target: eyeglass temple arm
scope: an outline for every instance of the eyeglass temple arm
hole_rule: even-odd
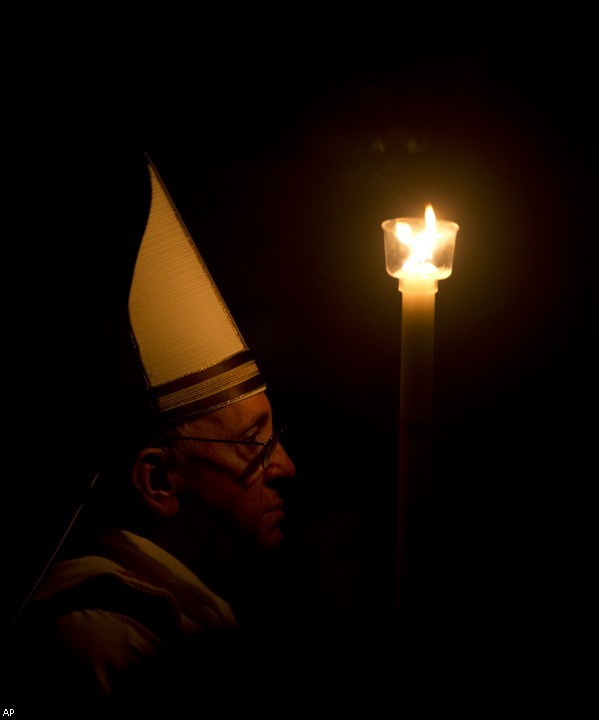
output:
[[[233,444],[253,445],[266,446],[268,441],[264,442],[260,441],[248,441],[236,440],[204,438],[187,436],[174,436],[167,439],[170,440],[184,440],[206,442],[224,443]]]

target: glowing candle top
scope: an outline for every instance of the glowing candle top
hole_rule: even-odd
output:
[[[388,274],[399,279],[399,290],[415,292],[436,292],[438,280],[446,278],[451,274],[456,237],[459,227],[455,222],[437,220],[432,205],[427,205],[424,218],[396,218],[387,220],[382,223],[385,242],[386,266]]]

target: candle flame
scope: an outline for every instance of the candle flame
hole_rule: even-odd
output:
[[[425,209],[425,225],[427,233],[434,235],[436,231],[436,217],[432,205],[428,204]]]
[[[423,232],[414,232],[409,224],[401,222],[396,223],[395,233],[400,243],[407,245],[410,249],[409,256],[402,266],[402,272],[418,275],[429,275],[436,272],[438,268],[432,263],[436,237],[436,217],[432,205],[428,204],[425,209],[425,226]]]

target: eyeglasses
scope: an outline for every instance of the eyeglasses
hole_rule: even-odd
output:
[[[263,442],[259,441],[251,441],[208,438],[195,437],[191,436],[181,436],[177,435],[166,438],[166,442],[174,440],[178,440],[215,443],[234,444],[253,446],[262,446],[261,457],[262,469],[266,469],[269,465],[273,454],[280,441],[280,437],[287,428],[283,427],[271,434],[267,441]]]

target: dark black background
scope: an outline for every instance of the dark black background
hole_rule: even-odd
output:
[[[32,346],[25,419],[18,426],[45,439],[19,452],[11,500],[7,616],[23,596],[68,519],[94,465],[76,446],[85,435],[86,413],[72,380],[85,372],[77,298],[98,239],[96,213],[113,213],[111,183],[124,184],[129,158],[144,150],[152,157],[269,383],[273,405],[290,426],[288,447],[298,466],[298,479],[289,491],[289,549],[278,590],[271,595],[273,618],[297,641],[298,686],[324,685],[331,703],[353,696],[385,698],[395,684],[390,661],[395,541],[395,506],[401,295],[385,268],[381,222],[389,217],[421,215],[430,201],[439,217],[459,223],[453,275],[441,283],[436,301],[434,472],[429,554],[422,558],[427,580],[415,614],[407,695],[435,717],[535,717],[542,709],[559,706],[568,718],[588,691],[586,604],[594,469],[596,200],[597,141],[592,96],[595,62],[585,17],[459,19],[363,9],[332,21],[291,9],[288,18],[233,14],[233,19],[170,17],[167,25],[110,26],[101,41],[75,40],[31,92],[29,99],[50,123],[26,139],[27,207],[33,216],[47,185],[57,191],[46,233],[28,243],[41,259],[17,323]]]

